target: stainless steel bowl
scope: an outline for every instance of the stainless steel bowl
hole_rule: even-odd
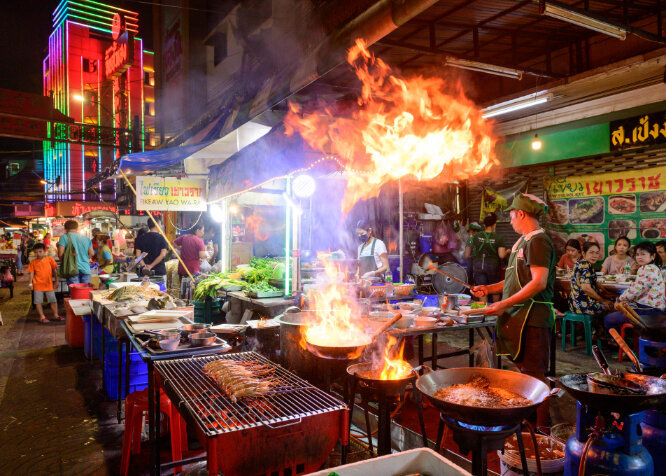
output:
[[[192,324],[185,324],[179,327],[179,329],[183,337],[187,338],[193,333],[202,332],[200,331],[205,331],[210,328],[211,324],[199,323],[194,323]]]
[[[216,338],[216,334],[211,332],[203,331],[192,333],[189,335],[189,339],[192,346],[208,346],[214,343]]]

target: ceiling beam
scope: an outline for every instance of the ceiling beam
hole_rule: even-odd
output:
[[[479,60],[476,58],[470,57],[466,57],[437,48],[432,48],[408,44],[384,39],[377,42],[379,44],[392,47],[396,47],[418,52],[420,53],[420,56],[427,55],[452,56],[463,59],[474,60]],[[561,75],[557,75],[534,69],[528,68],[517,68],[526,73],[534,76],[558,79],[564,77]],[[513,67],[495,63],[492,63],[498,66]]]

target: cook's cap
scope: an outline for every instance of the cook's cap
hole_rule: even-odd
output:
[[[477,222],[471,222],[468,226],[468,230],[474,230],[479,231],[483,230],[482,226]]]
[[[504,211],[517,210],[522,210],[537,216],[547,213],[548,207],[544,201],[534,195],[530,194],[519,193],[514,198],[512,204]]]

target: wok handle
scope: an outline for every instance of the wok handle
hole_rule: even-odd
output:
[[[467,283],[456,277],[440,270],[433,265],[431,263],[430,269],[435,271],[462,285],[467,289],[471,289],[471,286]]]
[[[631,348],[628,346],[624,340],[615,329],[612,328],[608,330],[610,334],[618,344],[622,350],[622,351],[626,353],[633,363],[636,368],[637,372],[642,372],[642,368],[641,364]]]
[[[420,367],[420,369],[424,371],[423,375],[426,375],[434,371],[433,370],[433,369],[427,365],[426,364],[422,364]]]
[[[387,322],[380,327],[372,336],[372,337],[373,342],[375,338],[385,331],[402,317],[402,313],[398,312]]]
[[[558,387],[554,387],[556,388],[551,389],[549,393],[544,400],[552,398],[558,398],[562,397],[565,393],[565,390],[562,389]]]

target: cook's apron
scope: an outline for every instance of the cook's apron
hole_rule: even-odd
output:
[[[376,238],[373,238],[370,251],[370,256],[360,256],[364,249],[366,244],[364,243],[359,251],[359,271],[361,276],[368,272],[376,271],[378,268],[376,265],[374,254],[376,241]]]
[[[498,355],[509,355],[513,361],[519,356],[521,349],[523,331],[534,305],[545,305],[550,308],[550,312],[554,313],[553,303],[538,301],[531,298],[529,300],[511,307],[498,317],[496,324],[497,350]],[[506,299],[520,291],[526,283],[521,283],[517,268],[517,261],[520,250],[524,250],[527,246],[528,241],[522,236],[512,249],[505,275],[502,299]]]

